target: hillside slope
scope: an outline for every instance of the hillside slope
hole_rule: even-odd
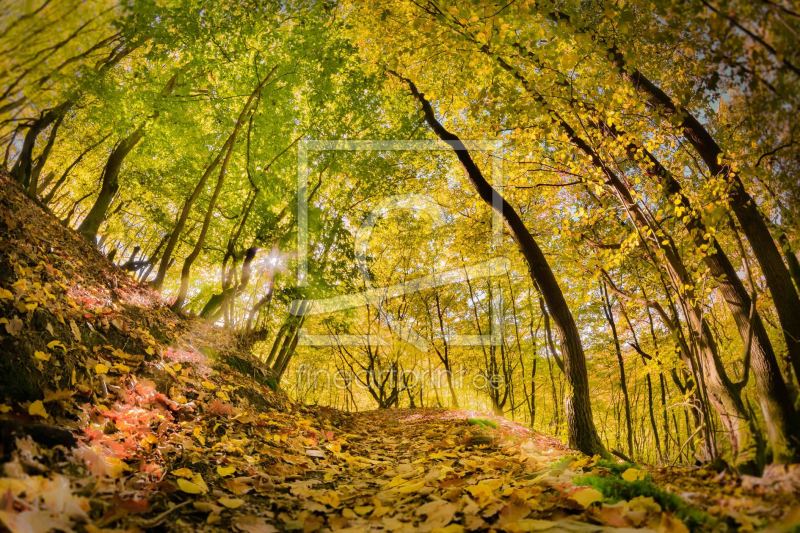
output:
[[[3,471],[0,480],[0,524],[13,531],[226,530],[257,532],[282,530],[501,531],[594,531],[614,527],[670,531],[721,529],[789,521],[796,512],[791,494],[755,482],[745,499],[740,481],[703,470],[646,472],[635,466],[600,461],[570,452],[557,442],[502,419],[462,411],[396,410],[353,414],[296,405],[268,386],[269,380],[248,355],[237,353],[236,337],[208,324],[173,314],[154,291],[137,284],[5,179],[0,177],[0,417]],[[653,483],[652,478],[701,487],[694,496],[707,513]]]

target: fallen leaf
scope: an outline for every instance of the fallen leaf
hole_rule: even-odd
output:
[[[689,533],[689,530],[685,524],[678,518],[668,513],[663,513],[661,516],[661,520],[658,529],[659,533]]]
[[[77,324],[74,320],[70,320],[69,322],[71,331],[76,341],[80,343],[82,340],[81,332]]]
[[[177,481],[178,488],[187,494],[203,494],[208,492],[208,488],[198,473],[191,481],[180,477]]]
[[[32,416],[38,416],[46,419],[49,416],[42,401],[40,400],[36,400],[29,405],[28,409],[28,413]]]
[[[229,509],[235,509],[242,506],[246,502],[242,499],[238,498],[223,497],[219,498],[218,502],[225,507]]]
[[[61,341],[57,340],[53,340],[47,344],[47,348],[52,350],[56,347],[61,348],[65,354],[67,350],[65,346]]]
[[[627,468],[621,475],[622,479],[626,481],[631,482],[641,480],[646,477],[646,472],[639,469],[633,468]]]
[[[353,510],[356,514],[360,516],[364,516],[372,512],[374,508],[375,507],[367,505],[365,506],[354,506]]]
[[[39,352],[38,350],[34,352],[34,356],[37,360],[44,361],[50,361],[51,357],[51,354],[40,351]]]
[[[21,331],[22,331],[24,324],[19,318],[15,316],[15,317],[5,324],[5,328],[7,333],[13,336],[18,336]]]
[[[442,500],[434,500],[418,507],[414,512],[418,515],[423,515],[427,517],[424,523],[426,528],[441,528],[449,524],[454,518],[458,508],[455,504]]]
[[[216,467],[216,469],[217,473],[222,477],[230,476],[236,472],[236,468],[233,466],[222,466],[220,465]]]
[[[591,487],[586,487],[577,490],[570,495],[570,498],[576,501],[584,508],[588,507],[594,503],[602,501],[604,495],[599,491]]]

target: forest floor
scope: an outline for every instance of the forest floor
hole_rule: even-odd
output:
[[[15,532],[66,531],[223,530],[246,532],[339,530],[436,531],[599,531],[616,528],[664,531],[711,530],[795,531],[800,520],[800,470],[774,470],[759,478],[692,467],[645,467],[584,457],[550,438],[498,417],[458,410],[386,410],[352,414],[292,403],[247,354],[241,353],[235,336],[200,321],[172,314],[157,293],[137,283],[0,177],[0,526]]]

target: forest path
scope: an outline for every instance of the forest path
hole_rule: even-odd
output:
[[[556,440],[531,431],[505,419],[461,410],[393,409],[364,412],[346,416],[338,428],[342,433],[326,451],[308,452],[317,457],[317,468],[290,489],[294,496],[310,500],[301,506],[305,510],[295,517],[308,529],[327,527],[357,531],[369,530],[454,532],[494,529],[502,531],[599,531],[621,527],[668,531],[686,531],[683,523],[673,512],[665,512],[653,498],[632,496],[630,502],[602,503],[603,493],[581,482],[581,476],[589,474],[601,479],[643,478],[647,474],[639,469],[602,462],[571,452]],[[690,522],[704,519],[687,508],[672,507]],[[326,518],[312,513],[326,510]]]
[[[333,415],[329,442],[308,453],[316,464],[288,489],[297,500],[289,505],[298,510],[284,526],[308,530],[326,529],[352,531],[430,531],[439,533],[469,531],[600,531],[633,530],[666,532],[748,530],[790,531],[800,514],[791,488],[778,486],[792,477],[781,471],[761,478],[747,478],[696,467],[646,469],[637,466],[587,457],[570,450],[554,438],[537,433],[504,418],[463,410],[419,409],[388,409],[349,414],[323,410],[318,415]]]

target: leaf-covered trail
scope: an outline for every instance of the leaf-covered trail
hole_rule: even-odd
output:
[[[346,449],[334,454],[335,467],[320,463],[319,473],[324,481],[328,479],[340,498],[343,522],[337,517],[328,517],[329,525],[362,528],[378,526],[391,530],[435,530],[449,525],[448,531],[483,529],[491,525],[509,529],[545,528],[546,520],[520,520],[545,509],[549,515],[564,502],[566,515],[582,508],[574,501],[568,502],[555,493],[546,495],[538,483],[536,471],[563,458],[567,452],[557,441],[528,431],[503,419],[491,420],[463,411],[419,410],[370,411],[350,416],[343,426]]]

